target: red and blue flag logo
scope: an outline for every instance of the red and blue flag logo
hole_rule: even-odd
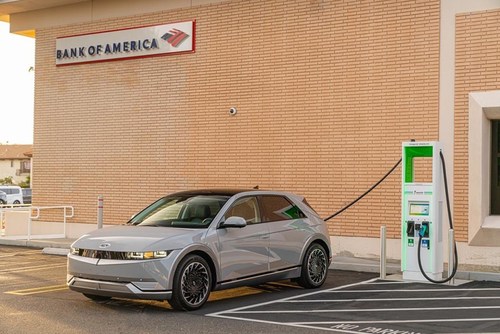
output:
[[[169,32],[164,34],[161,38],[174,47],[176,47],[179,45],[189,37],[189,35],[180,30],[174,28],[169,31]]]

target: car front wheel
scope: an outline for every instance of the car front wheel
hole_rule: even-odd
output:
[[[319,244],[314,243],[307,250],[303,260],[301,271],[301,277],[297,280],[298,284],[305,288],[311,289],[320,287],[325,281],[327,276],[328,268],[328,255],[324,247]]]
[[[208,299],[210,293],[212,281],[210,267],[205,259],[197,255],[193,254],[187,256],[182,260],[177,268],[174,278],[172,297],[169,302],[174,309],[186,311],[195,310],[201,308]]]

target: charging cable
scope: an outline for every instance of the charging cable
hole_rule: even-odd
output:
[[[360,200],[373,190],[389,176],[398,166],[402,161],[402,157],[391,169],[388,173],[387,173],[376,183],[365,192],[349,204],[340,210],[328,217],[323,220],[327,221],[335,217],[343,212],[349,208]]]
[[[426,233],[427,226],[422,225],[419,232],[418,253],[418,263],[420,270],[422,274],[428,281],[433,283],[440,284],[445,283],[451,280],[456,275],[458,264],[458,256],[456,242],[454,239],[454,259],[453,270],[450,276],[442,280],[435,280],[430,278],[425,272],[422,265],[421,256],[421,250],[422,238]],[[447,208],[449,225],[452,230],[453,226],[451,210],[449,198],[446,169],[444,156],[441,150],[440,152],[440,157],[442,164],[443,173],[444,179],[445,192]]]

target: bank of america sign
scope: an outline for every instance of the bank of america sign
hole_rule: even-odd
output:
[[[135,28],[81,35],[57,38],[56,41],[56,65],[66,65],[134,58],[193,52],[195,49],[195,21],[183,22],[168,24]]]

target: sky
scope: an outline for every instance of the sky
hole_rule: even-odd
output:
[[[35,39],[14,34],[9,33],[9,23],[0,22],[0,144],[33,144],[33,122],[34,100],[34,72],[30,71],[30,67],[34,67],[35,61]]]

